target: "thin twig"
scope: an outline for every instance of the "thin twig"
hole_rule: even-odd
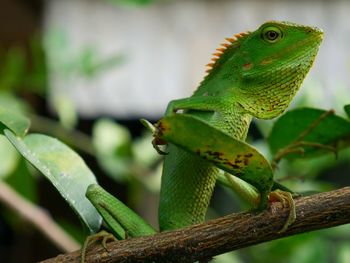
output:
[[[271,163],[272,169],[274,170],[276,169],[278,164],[283,157],[292,153],[298,153],[302,155],[305,151],[303,147],[305,146],[309,146],[317,148],[320,148],[334,152],[336,152],[336,148],[331,146],[321,144],[312,142],[303,141],[305,137],[311,133],[322,121],[335,112],[333,109],[327,111],[322,114],[307,127],[304,131],[300,133],[298,137],[282,149],[278,150]]]
[[[321,115],[314,121],[301,133],[299,135],[294,141],[294,142],[298,142],[301,141],[309,134],[325,119],[329,116],[334,114],[335,113],[334,109],[331,109],[325,112]]]
[[[0,180],[0,201],[18,213],[18,214],[31,223],[40,231],[60,249],[64,252],[74,251],[80,248],[80,244],[77,242],[70,236],[55,222],[53,220],[45,210],[33,204],[21,196],[17,193],[8,185]]]
[[[153,236],[148,236],[109,243],[106,250],[99,244],[89,247],[85,262],[194,262],[198,260],[204,260],[223,253],[272,240],[301,233],[335,226],[350,223],[350,187],[296,199],[296,220],[284,233],[277,233],[284,224],[289,214],[288,208],[283,208],[279,202],[272,203],[270,208],[260,213],[249,212],[233,214],[201,224],[174,231],[160,233]],[[77,262],[80,257],[80,250],[43,261],[46,263],[67,262]]]
[[[304,147],[308,147],[307,146],[316,148],[321,149],[332,152],[337,156],[337,148],[332,146],[322,144],[313,142],[299,141],[301,142],[295,142],[290,144],[277,152],[272,162],[272,168],[275,169],[277,165],[278,162],[284,157],[292,153],[296,153],[302,155],[304,155],[305,152]]]

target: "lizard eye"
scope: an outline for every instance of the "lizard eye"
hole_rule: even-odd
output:
[[[266,41],[270,43],[274,43],[281,39],[283,36],[282,32],[279,28],[271,26],[268,26],[262,30],[262,34],[261,37]]]

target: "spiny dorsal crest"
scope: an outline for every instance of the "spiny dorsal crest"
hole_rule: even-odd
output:
[[[216,49],[217,52],[216,52],[212,54],[213,56],[211,59],[212,62],[209,63],[205,66],[207,67],[206,72],[208,75],[215,66],[217,62],[227,49],[236,43],[237,43],[237,40],[251,33],[250,31],[245,31],[247,32],[242,32],[231,37],[224,39],[229,43],[221,43],[219,48]]]

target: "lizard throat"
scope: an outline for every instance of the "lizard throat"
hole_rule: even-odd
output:
[[[253,74],[243,80],[242,87],[238,92],[241,99],[240,103],[245,110],[255,117],[265,119],[273,118],[281,114],[286,109],[300,87],[304,79],[311,67],[314,61],[317,52],[317,48],[313,48],[308,51],[291,58],[280,63],[266,71],[260,71],[260,73],[254,76]]]

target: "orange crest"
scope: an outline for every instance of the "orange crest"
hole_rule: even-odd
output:
[[[219,48],[216,49],[216,51],[219,51],[212,54],[213,56],[211,59],[212,62],[211,62],[206,65],[207,67],[206,72],[208,73],[212,70],[215,65],[217,61],[226,50],[228,48],[240,38],[241,38],[249,34],[251,32],[247,31],[246,32],[242,32],[231,37],[224,39],[229,42],[227,43],[221,43]]]

